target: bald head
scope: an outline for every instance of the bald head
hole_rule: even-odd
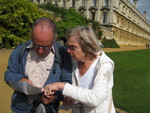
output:
[[[42,18],[38,18],[37,21],[36,19],[32,26],[32,36],[33,42],[39,45],[49,45],[54,42],[52,41],[55,40],[56,34],[56,27],[55,23],[51,20],[47,18],[43,17]]]
[[[55,23],[50,19],[45,17],[41,17],[41,18],[36,19],[32,26],[32,31],[33,31],[35,27],[40,26],[41,28],[42,30],[43,28],[43,32],[46,28],[48,29],[52,29],[54,35],[54,39],[56,37],[57,33],[57,31]]]

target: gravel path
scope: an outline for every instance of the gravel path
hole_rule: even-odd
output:
[[[128,46],[123,46],[119,48],[102,48],[103,51],[107,52],[111,52],[124,51],[129,51],[143,49],[147,49],[144,47],[136,47],[130,46],[132,47]]]

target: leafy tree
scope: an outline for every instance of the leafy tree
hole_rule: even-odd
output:
[[[101,27],[100,23],[95,21],[92,21],[92,27],[98,39],[101,40],[103,32],[102,34],[102,32],[100,27]]]
[[[76,10],[72,8],[68,9],[65,9],[56,5],[54,5],[49,3],[47,4],[40,4],[39,7],[44,9],[47,10],[52,11],[54,15],[58,29],[58,38],[59,40],[63,40],[64,39],[64,35],[66,31],[67,30],[77,26],[86,26],[90,24],[91,24],[91,25],[97,36],[100,41],[102,34],[102,32],[100,26],[101,26],[100,23],[99,23],[95,21],[89,20],[91,19],[86,19],[83,15],[78,12],[74,11]],[[58,20],[60,21],[57,21]]]
[[[64,17],[67,13],[67,9],[65,9],[61,7],[57,6],[59,5],[50,4],[52,3],[47,3],[45,4],[44,2],[43,4],[39,4],[39,7],[45,10],[47,10],[53,12],[53,14],[54,18],[61,17],[59,18],[64,18]]]
[[[72,8],[68,10],[49,3],[47,4],[41,4],[38,6],[27,0],[0,0],[0,44],[0,48],[10,48],[14,47],[20,43],[29,39],[30,39],[31,35],[30,33],[31,29],[31,26],[34,20],[39,17],[44,16],[51,18],[53,18],[56,22],[56,24],[58,28],[58,40],[64,40],[64,35],[66,31],[67,30],[77,26],[81,26],[81,25],[85,26],[91,23],[91,20],[89,20],[84,17],[78,12],[76,12],[74,8],[73,10]],[[92,22],[92,25],[93,23],[93,28],[97,35],[100,36],[101,36],[100,28],[99,24],[96,24]],[[40,7],[40,11],[39,9]]]
[[[0,48],[9,48],[14,47],[20,43],[29,39],[30,39],[31,35],[30,37],[31,26],[34,20],[39,17],[44,16],[48,16],[48,14],[43,12],[44,11],[39,10],[37,5],[30,2],[31,1],[25,0],[0,0],[0,36]]]
[[[72,9],[69,9],[64,17],[63,19],[62,17],[62,21],[59,21],[56,23],[58,27],[58,36],[60,39],[63,38],[66,31],[77,26],[87,26],[90,21],[82,16],[79,12],[75,12],[75,10],[71,8]]]
[[[59,7],[59,6],[48,3],[49,4],[42,4],[38,6],[46,10],[52,11],[54,14],[55,20],[57,20],[57,18],[60,18],[60,20],[55,22],[57,23],[56,24],[58,28],[58,39],[60,40],[64,40],[64,35],[66,31],[66,30],[70,29],[74,27],[83,25],[84,26],[88,25],[89,22],[90,24],[90,20],[89,20],[84,17],[78,12],[74,11],[76,10],[72,8],[68,9],[69,10]]]

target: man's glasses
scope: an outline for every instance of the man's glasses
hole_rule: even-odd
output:
[[[48,46],[41,46],[34,44],[33,43],[33,48],[37,49],[50,50],[51,50],[51,46],[50,45]]]

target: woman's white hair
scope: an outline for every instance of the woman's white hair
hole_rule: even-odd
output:
[[[77,27],[76,27],[67,31],[65,36],[66,40],[67,40],[73,36],[75,36],[77,39],[80,46],[84,52],[87,52],[92,54],[95,55],[101,50],[101,48],[99,44],[99,42],[92,28],[90,27],[83,26],[79,26]]]

